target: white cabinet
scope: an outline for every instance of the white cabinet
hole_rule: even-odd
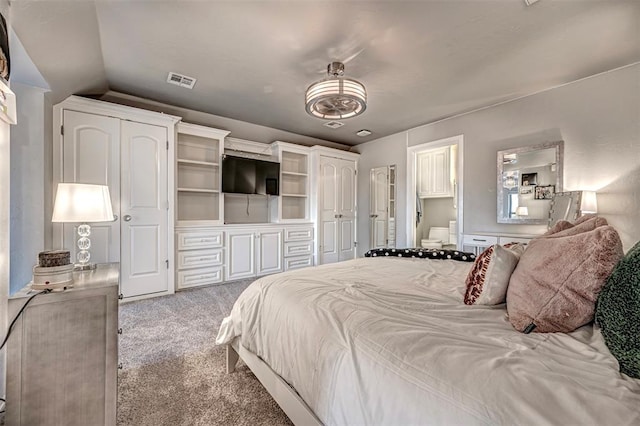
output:
[[[283,228],[272,228],[256,230],[255,228],[236,228],[225,232],[225,246],[227,257],[225,275],[225,281],[229,281],[269,274],[283,271]]]
[[[324,149],[318,151],[317,206],[318,240],[318,264],[337,262],[354,258],[356,249],[356,218],[357,208],[356,200],[357,156],[341,153],[345,156],[340,158],[340,153],[329,153]]]
[[[179,118],[164,114],[73,96],[55,106],[54,115],[54,185],[60,182],[72,182],[108,185],[116,220],[112,222],[92,224],[91,246],[91,261],[95,263],[119,262],[121,270],[120,291],[126,297],[172,293],[173,287],[170,283],[173,274],[169,259],[173,250],[173,187],[173,151],[174,127]],[[54,225],[54,245],[70,250],[75,257],[77,224]]]
[[[535,235],[523,234],[498,234],[492,233],[486,234],[467,234],[463,235],[463,251],[470,252],[479,255],[487,248],[495,244],[499,244],[504,245],[510,243],[515,243],[528,244],[531,239],[535,237]]]
[[[179,226],[192,224],[197,225],[205,224],[210,225],[223,223],[223,198],[221,192],[221,174],[220,157],[224,150],[224,138],[230,132],[192,124],[180,123],[176,126],[177,141],[176,160],[176,202],[177,210],[176,219]]]
[[[313,264],[314,240],[313,226],[309,225],[297,227],[288,227],[284,229],[284,270],[297,269],[314,265]]]
[[[444,147],[436,149],[422,152],[417,155],[417,170],[418,196],[421,198],[434,198],[453,197],[453,186],[451,168],[451,147]]]
[[[178,228],[176,235],[177,244],[176,267],[176,287],[180,289],[223,282],[224,258],[224,242],[223,231],[205,227],[193,228]]]

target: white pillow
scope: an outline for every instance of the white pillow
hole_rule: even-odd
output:
[[[464,299],[464,303],[468,305],[478,304],[481,305],[495,305],[505,302],[507,290],[510,278],[519,260],[520,256],[524,250],[524,245],[520,244],[511,244],[506,247],[497,244],[488,248],[478,256],[466,279],[466,290]]]

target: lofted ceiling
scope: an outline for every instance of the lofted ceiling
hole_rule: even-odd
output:
[[[362,1],[22,1],[11,2],[10,21],[23,46],[51,88],[55,103],[72,94],[102,94],[109,90],[322,139],[353,145],[462,113],[526,95],[629,64],[640,61],[640,0],[541,0],[528,8],[523,0]],[[334,130],[321,125],[325,122],[304,113],[304,92],[310,84],[324,77],[329,61],[346,61],[346,76],[360,80],[368,90],[368,108],[362,116],[344,120],[345,125]],[[193,91],[165,82],[170,71],[197,78]],[[359,129],[370,129],[372,134],[364,138],[354,135]]]

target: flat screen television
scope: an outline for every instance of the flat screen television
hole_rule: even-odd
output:
[[[257,194],[268,195],[279,195],[279,184],[280,164],[275,162],[225,155],[222,161],[222,192],[227,193]]]

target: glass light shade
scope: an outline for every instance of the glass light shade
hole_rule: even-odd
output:
[[[516,215],[519,216],[528,216],[528,207],[525,206],[521,206],[516,209]]]
[[[582,214],[597,213],[597,197],[595,191],[582,191],[581,200],[581,204],[580,209]]]
[[[329,78],[312,84],[306,91],[305,100],[306,110],[309,114],[320,118],[332,120],[335,119],[344,119],[356,116],[362,113],[366,110],[367,95],[365,87],[358,81],[346,78],[338,77],[334,78]]]
[[[59,183],[57,189],[55,202],[53,212],[52,222],[98,222],[113,221],[114,219],[108,186],[98,185],[71,183]]]

